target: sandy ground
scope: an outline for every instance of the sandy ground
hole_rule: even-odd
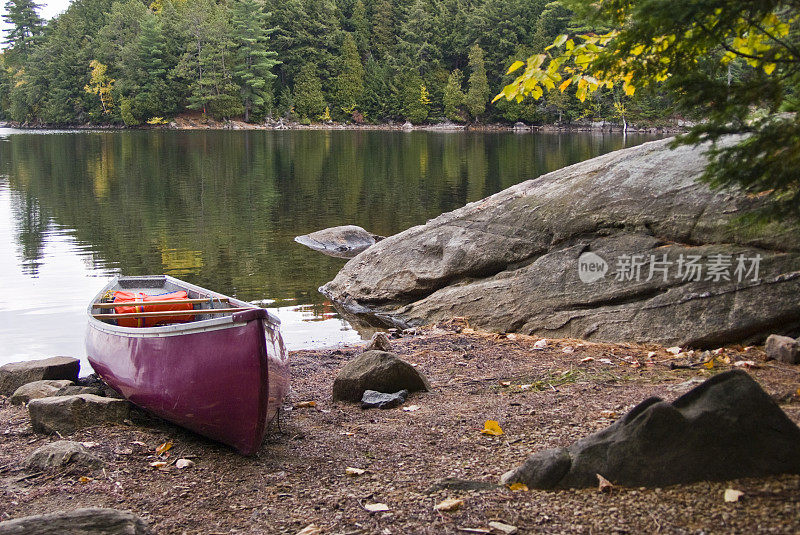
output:
[[[556,491],[517,491],[495,486],[501,474],[522,462],[531,452],[570,443],[609,424],[645,398],[655,394],[671,401],[687,388],[675,386],[693,377],[706,378],[741,361],[752,361],[756,367],[744,366],[796,423],[800,420],[800,368],[764,361],[764,353],[756,348],[729,347],[718,355],[711,369],[699,364],[671,370],[670,364],[689,365],[686,355],[674,356],[663,348],[624,344],[596,344],[570,340],[548,340],[546,349],[534,349],[536,338],[478,333],[462,325],[450,324],[422,330],[392,341],[394,350],[429,376],[434,392],[412,395],[402,408],[362,411],[357,404],[331,402],[331,387],[337,372],[361,347],[292,352],[293,390],[279,425],[274,425],[259,455],[244,458],[229,449],[137,411],[129,425],[88,427],[67,438],[83,442],[106,463],[103,469],[29,473],[21,467],[26,454],[59,437],[38,435],[31,430],[26,411],[0,399],[0,519],[95,505],[130,510],[148,520],[157,533],[258,533],[293,534],[313,523],[325,534],[457,534],[486,532],[492,520],[515,526],[523,533],[785,533],[800,531],[800,475],[693,484],[653,489],[616,487],[603,494],[596,489]],[[448,498],[462,499],[464,504],[454,512],[438,512],[433,506]],[[501,437],[480,434],[486,420],[497,420],[505,433]],[[737,503],[724,503],[723,493],[729,487],[746,493]],[[197,463],[191,468],[177,469],[174,462],[184,457]],[[445,477],[484,483],[484,485],[446,484]],[[370,513],[364,506],[385,503],[389,511]],[[155,449],[168,441],[173,446],[160,457]],[[366,470],[361,476],[347,476],[347,467]],[[163,469],[150,466],[159,460],[167,462]]]

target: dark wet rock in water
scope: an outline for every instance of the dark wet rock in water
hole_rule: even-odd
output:
[[[507,485],[520,482],[531,488],[569,488],[598,486],[598,473],[616,485],[656,487],[707,480],[723,480],[786,473],[800,473],[800,430],[746,372],[736,370],[718,374],[669,404],[656,397],[643,401],[622,418],[604,430],[577,441],[569,447],[546,450],[534,454],[520,466],[503,475],[501,482]]]
[[[359,402],[366,390],[373,390],[379,392],[396,392],[400,390],[415,391],[429,391],[431,387],[427,379],[415,368],[392,353],[375,350],[364,352],[345,364],[338,374],[333,385],[333,399],[339,401]]]
[[[59,468],[70,464],[88,467],[98,467],[104,464],[102,460],[94,455],[84,446],[78,442],[64,440],[60,440],[45,445],[32,452],[25,460],[25,466],[30,470],[47,470],[53,468]]]
[[[580,338],[596,341],[629,341],[712,348],[735,342],[761,343],[778,324],[789,334],[800,333],[800,226],[788,220],[756,225],[744,223],[740,216],[763,205],[764,199],[712,189],[697,180],[706,166],[705,146],[669,148],[670,140],[665,139],[606,154],[519,184],[380,241],[346,264],[321,291],[341,309],[377,326],[407,328],[465,316],[472,327],[500,332],[517,332],[547,338]]]
[[[125,419],[129,418],[131,405],[128,401],[87,394],[67,396],[42,398],[31,400],[28,404],[28,411],[34,431],[45,433],[71,433],[80,428],[106,423],[122,423]]]
[[[323,253],[327,255],[342,258],[352,258],[373,245],[384,237],[372,234],[361,227],[353,225],[348,225],[328,228],[305,235],[294,237],[295,241],[312,249]]]
[[[45,359],[18,362],[6,364],[0,367],[0,395],[10,396],[21,386],[31,382],[43,380],[62,380],[77,381],[80,368],[80,360],[70,357],[58,356]]]
[[[388,352],[391,351],[391,344],[387,335],[385,332],[376,332],[372,337],[369,344],[365,347],[365,351],[376,350]]]
[[[79,535],[151,535],[153,532],[145,521],[131,512],[105,508],[85,508],[71,511],[63,511],[8,520],[0,523],[0,535],[60,535],[64,534]]]
[[[33,399],[48,397],[57,395],[62,389],[75,385],[71,380],[40,380],[27,383],[16,389],[10,398],[11,404],[16,405],[27,403]]]
[[[768,358],[791,364],[800,364],[800,341],[794,339],[789,337],[777,335],[771,335],[766,339],[765,351]]]
[[[374,408],[387,409],[396,407],[404,403],[409,393],[406,389],[391,393],[384,393],[371,390],[365,390],[361,399],[361,409],[367,409]]]

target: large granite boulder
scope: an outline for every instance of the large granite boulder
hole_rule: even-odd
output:
[[[59,433],[66,434],[71,433],[78,429],[104,423],[121,423],[130,416],[130,403],[124,400],[97,396],[92,394],[82,394],[69,396],[41,398],[32,400],[27,405],[32,426],[35,431],[43,433]]]
[[[74,385],[73,381],[65,380],[42,380],[24,384],[16,389],[10,398],[11,405],[25,404],[33,399],[55,396],[63,389]]]
[[[404,390],[409,392],[420,391],[429,391],[431,387],[426,377],[407,362],[399,358],[396,354],[377,350],[371,350],[363,353],[346,363],[335,378],[333,388],[333,399],[337,400],[354,402],[361,401],[365,391],[372,390],[381,393],[392,393]]]
[[[704,480],[722,480],[786,473],[800,473],[800,430],[747,373],[736,370],[718,374],[670,403],[654,397],[643,401],[622,418],[604,430],[582,439],[568,447],[541,451],[528,458],[521,466],[504,474],[501,480],[503,484],[523,483],[532,488],[564,488],[597,486],[597,473],[617,485],[658,487]]]
[[[80,361],[74,358],[61,356],[44,359],[9,363],[0,367],[0,395],[10,396],[16,389],[25,384],[36,381],[45,380],[62,380],[77,381],[80,368]]]
[[[71,511],[63,511],[8,520],[0,523],[0,535],[63,535],[67,534],[78,535],[148,535],[153,533],[145,521],[131,512],[105,508],[85,508]]]
[[[33,451],[25,460],[25,467],[31,470],[46,470],[54,468],[60,468],[70,464],[80,466],[96,468],[102,465],[103,461],[93,454],[84,446],[81,443],[67,440],[60,440],[45,445]]]
[[[331,282],[319,289],[347,313],[371,320],[372,324],[405,328],[459,316],[468,318],[470,325],[495,331],[514,331],[546,337],[615,341],[624,340],[705,347],[737,341],[761,341],[778,326],[783,334],[799,333],[800,321],[800,229],[784,224],[748,224],[739,217],[764,201],[732,192],[713,191],[697,181],[707,162],[702,148],[684,146],[669,150],[670,140],[660,140],[594,158],[512,187],[383,240],[349,261]]]
[[[361,227],[353,225],[344,225],[325,229],[305,235],[295,237],[296,242],[327,255],[342,258],[352,258],[373,245],[384,237],[372,234]]]

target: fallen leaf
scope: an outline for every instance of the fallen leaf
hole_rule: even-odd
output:
[[[316,402],[314,401],[302,401],[293,405],[293,408],[297,409],[302,408],[311,408],[316,407]]]
[[[519,387],[522,390],[528,390],[532,388],[533,386],[533,384],[524,384]]]
[[[491,534],[491,529],[481,528],[458,527],[456,528],[459,532],[460,531],[468,533],[483,534]]]
[[[484,425],[484,427],[481,431],[482,434],[497,436],[503,435],[504,433],[500,426],[498,422],[493,420],[487,420]]]
[[[511,385],[511,382],[509,381],[501,381],[500,384],[501,386],[505,386],[506,387]]]
[[[413,412],[419,410],[421,407],[418,405],[410,405],[402,408],[403,411],[409,412]]]
[[[518,336],[512,333],[508,333],[510,334],[506,334],[506,338],[510,340],[516,340]]]
[[[613,364],[613,363],[610,359],[606,358],[603,358],[599,359],[599,362],[606,364]]]
[[[753,368],[757,368],[758,367],[754,361],[750,360],[745,360],[741,361],[734,362],[734,366],[739,367]]]
[[[724,501],[729,503],[733,502],[737,502],[745,494],[742,491],[729,488],[724,491]]]
[[[95,447],[99,445],[99,444],[100,443],[88,441],[90,442],[81,442],[80,444],[85,447],[87,448],[91,448]]]
[[[340,434],[347,436],[355,436],[356,433],[354,432],[340,432]]]
[[[92,479],[86,476],[81,476],[78,480],[80,483],[85,484],[93,480]]]
[[[649,353],[648,351],[647,357],[648,359],[652,359],[657,356],[657,353],[654,351],[650,351]]]
[[[348,476],[354,477],[362,475],[366,472],[366,470],[358,468],[352,467],[346,467],[345,473]]]
[[[586,357],[580,360],[582,361],[579,361],[583,363],[592,361],[596,360],[592,357]]]
[[[517,482],[510,485],[509,489],[513,491],[529,491],[529,489],[527,485],[523,483],[519,482]]]
[[[295,535],[321,535],[323,532],[321,528],[315,524],[309,524]]]
[[[667,350],[665,351],[674,355],[679,355],[677,354],[681,353],[681,348],[677,346],[676,346],[665,349]]]
[[[708,369],[713,369],[714,367],[714,360],[713,358],[703,364],[703,366]]]
[[[195,462],[189,459],[186,459],[182,458],[177,460],[175,464],[176,468],[181,469],[186,468],[190,468],[195,466]]]
[[[138,441],[133,441],[132,440],[131,445],[139,446],[140,447],[147,448],[147,446],[144,442]]]
[[[796,396],[800,397],[800,388],[798,388],[795,394]]]
[[[539,350],[544,349],[548,346],[547,345],[546,339],[541,339],[539,340],[533,344],[533,349]]]
[[[488,526],[493,530],[498,531],[506,535],[513,535],[518,532],[518,528],[515,526],[496,521],[488,522]]]
[[[596,475],[598,479],[599,485],[598,483],[598,488],[599,492],[605,492],[607,489],[610,493],[614,486],[611,482],[604,477],[598,473]]]
[[[172,448],[173,444],[170,440],[166,442],[157,447],[155,451],[156,455],[160,456],[167,452],[168,450]]]
[[[389,511],[390,509],[388,505],[384,503],[375,503],[371,504],[367,504],[363,507],[368,511],[373,513]]]
[[[157,461],[149,463],[149,466],[159,469],[163,469],[167,467],[167,463],[163,461]]]
[[[444,500],[438,504],[434,506],[434,510],[449,512],[458,510],[464,503],[463,500],[454,498],[449,498]]]
[[[618,416],[617,412],[612,410],[604,410],[599,413],[602,418],[613,419],[617,418]]]
[[[563,353],[570,354],[574,352],[574,348],[571,346],[565,346],[562,350]]]

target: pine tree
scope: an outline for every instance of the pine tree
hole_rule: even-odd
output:
[[[448,119],[459,122],[464,121],[464,114],[462,110],[466,97],[462,89],[463,76],[460,70],[456,69],[449,75],[447,85],[444,91],[443,102],[445,115]]]
[[[476,121],[486,110],[486,104],[490,97],[490,93],[484,61],[484,53],[480,46],[476,43],[469,51],[469,65],[471,72],[468,85],[468,90],[465,103],[469,112]]]
[[[356,41],[351,33],[347,33],[345,38],[340,59],[340,69],[335,81],[335,98],[338,105],[346,115],[351,116],[356,109],[364,92],[364,68],[359,57]]]
[[[392,4],[387,0],[379,0],[374,7],[372,18],[372,47],[375,53],[376,57],[385,62],[387,62],[394,59],[395,45],[394,16]]]
[[[244,120],[248,123],[252,112],[262,114],[272,101],[272,82],[277,76],[270,71],[280,62],[276,59],[277,53],[268,49],[269,36],[275,28],[267,28],[267,15],[263,10],[263,5],[257,0],[236,0],[233,6],[232,27],[234,32],[233,41],[236,48],[236,65],[234,69],[234,80],[239,84],[244,108]]]
[[[357,0],[354,6],[350,19],[350,25],[352,26],[360,57],[365,57],[369,51],[369,45],[370,33],[369,22],[367,18],[366,8],[362,0]]]
[[[316,71],[316,66],[312,63],[306,63],[301,69],[296,79],[294,89],[295,111],[301,118],[308,119],[313,119],[320,115],[326,107],[324,95],[322,91],[322,85]]]
[[[32,0],[8,0],[5,5],[6,14],[2,16],[4,22],[10,26],[6,31],[5,44],[9,45],[11,53],[6,59],[7,64],[15,63],[21,65],[27,60],[33,47],[43,31],[43,21],[37,12],[41,7]]]

